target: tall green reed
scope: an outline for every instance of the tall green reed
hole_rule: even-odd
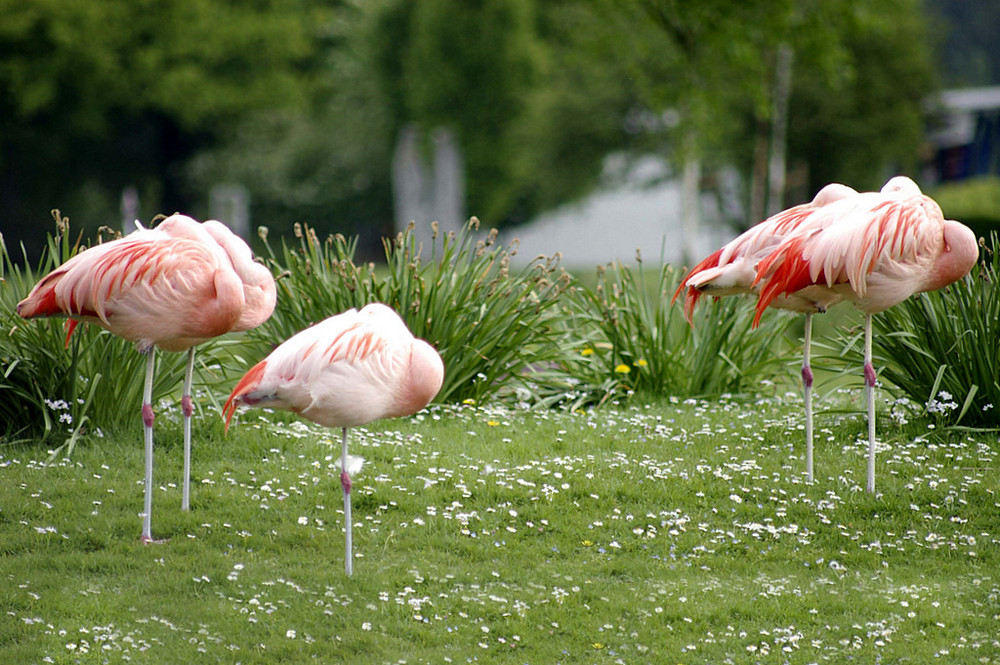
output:
[[[793,318],[785,316],[766,317],[758,330],[751,330],[753,307],[737,298],[706,299],[695,312],[692,326],[684,320],[682,306],[669,304],[680,276],[670,265],[661,265],[652,284],[647,281],[648,273],[638,252],[636,269],[619,262],[598,269],[596,288],[576,288],[573,299],[574,329],[587,331],[586,341],[566,370],[577,378],[580,386],[590,386],[601,402],[611,396],[631,393],[656,396],[710,396],[748,391],[765,379],[787,372],[781,340]]]

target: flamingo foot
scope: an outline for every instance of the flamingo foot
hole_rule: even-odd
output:
[[[146,545],[155,545],[166,544],[170,539],[155,539],[150,536],[142,536],[140,540],[141,544]]]
[[[340,477],[343,490],[345,494],[350,494],[352,487],[351,479],[349,475],[346,471],[342,471]]]

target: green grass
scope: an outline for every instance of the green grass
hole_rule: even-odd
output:
[[[804,483],[799,397],[779,394],[752,401],[669,401],[572,413],[464,406],[431,408],[412,419],[389,421],[352,431],[351,451],[367,461],[355,478],[355,575],[345,578],[336,432],[309,427],[284,414],[244,412],[227,437],[211,412],[196,421],[194,510],[180,514],[180,426],[176,407],[160,410],[153,529],[165,545],[139,545],[142,457],[139,428],[80,443],[71,459],[49,465],[37,445],[0,447],[0,650],[11,663],[466,663],[987,663],[1000,661],[1000,504],[996,436],[942,430],[914,417],[919,407],[883,403],[875,497],[864,493],[864,423],[857,389],[823,397],[818,404],[816,483]]]

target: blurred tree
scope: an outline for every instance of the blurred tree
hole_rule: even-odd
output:
[[[189,163],[184,174],[192,189],[203,191],[220,182],[240,183],[251,191],[254,224],[264,224],[279,232],[288,233],[295,222],[307,222],[322,235],[334,232],[363,236],[362,249],[378,249],[379,234],[392,231],[392,202],[389,166],[392,152],[392,123],[386,100],[375,76],[375,51],[368,37],[378,0],[345,4],[333,9],[325,30],[328,44],[316,61],[320,85],[312,104],[302,107],[261,110],[245,114],[223,132],[219,145],[200,151]]]
[[[242,114],[256,108],[301,106],[309,101],[316,83],[316,52],[322,45],[325,5],[321,0],[262,0],[250,4],[217,0],[0,0],[0,186],[0,213],[7,236],[24,237],[32,228],[49,229],[49,208],[60,207],[86,227],[117,222],[118,197],[125,185],[138,185],[145,215],[187,207],[190,202],[181,185],[179,166],[197,147],[206,143]]]
[[[616,31],[632,37],[619,43],[622,60],[635,79],[641,103],[656,115],[674,111],[675,127],[663,133],[676,164],[705,159],[706,165],[737,164],[758,183],[758,198],[750,224],[762,217],[768,178],[783,178],[783,168],[768,168],[768,160],[788,161],[797,176],[795,199],[807,198],[826,182],[837,180],[859,187],[878,187],[889,168],[913,171],[922,139],[922,101],[936,88],[932,50],[921,0],[750,0],[743,2],[716,0],[688,3],[678,0],[631,0],[625,3],[595,0]],[[773,196],[785,188],[780,180],[770,187]],[[787,122],[775,116],[787,113]]]
[[[391,163],[398,139],[408,125],[422,130],[417,152],[428,156],[434,130],[444,128],[457,138],[467,186],[464,209],[492,225],[523,221],[589,190],[609,152],[658,152],[686,170],[696,193],[700,173],[735,164],[744,173],[762,172],[760,191],[767,191],[767,162],[780,163],[786,124],[792,198],[806,197],[830,179],[862,187],[877,186],[887,164],[913,161],[920,136],[920,101],[935,85],[920,0],[546,0],[264,0],[245,4],[214,0],[0,0],[0,219],[5,231],[35,222],[48,229],[48,208],[60,207],[79,222],[107,223],[115,219],[122,187],[137,184],[145,216],[178,208],[204,215],[208,189],[216,183],[243,183],[250,191],[254,221],[285,230],[292,221],[309,221],[321,231],[376,234],[392,228]],[[786,106],[778,83],[783,66],[792,83]],[[787,65],[778,66],[785,47],[792,53]]]
[[[541,47],[538,39],[534,3],[529,0],[400,0],[386,4],[379,17],[373,34],[381,68],[378,69],[383,88],[389,100],[401,159],[413,159],[411,142],[416,138],[417,149],[429,156],[418,161],[417,173],[397,173],[397,188],[408,185],[407,180],[431,180],[430,189],[449,176],[446,168],[425,168],[421,174],[419,161],[423,161],[432,166],[448,153],[441,153],[457,142],[460,163],[464,163],[465,193],[455,193],[464,200],[466,207],[492,225],[504,218],[517,191],[515,171],[509,167],[521,148],[513,139],[516,129],[524,119],[530,92],[537,83]],[[431,220],[415,220],[424,225]]]
[[[925,101],[940,87],[923,0],[855,0],[845,6],[835,0],[823,0],[813,17],[812,28],[801,35],[798,43],[802,66],[796,66],[790,108],[789,143],[790,163],[803,173],[801,198],[808,198],[827,182],[838,181],[859,188],[879,188],[887,178],[900,172],[916,176],[926,129]],[[836,35],[836,51],[831,53],[830,35]]]
[[[1000,6],[999,2],[959,0],[927,0],[927,7],[930,13],[933,33],[940,43],[941,74],[946,86],[955,87],[1000,85]]]

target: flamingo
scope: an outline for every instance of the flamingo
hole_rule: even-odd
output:
[[[686,287],[684,318],[691,324],[695,306],[702,295],[720,296],[753,294],[759,290],[755,282],[757,263],[779,245],[784,238],[801,230],[816,210],[838,201],[849,199],[858,194],[853,188],[839,183],[831,183],[822,188],[810,202],[798,205],[776,214],[755,225],[700,262],[683,277],[671,301],[672,305]],[[803,383],[806,424],[806,473],[808,483],[813,481],[813,437],[812,394],[813,376],[810,363],[812,316],[841,301],[842,295],[820,285],[776,298],[772,306],[805,314],[804,331],[804,348],[801,372]]]
[[[188,351],[182,398],[184,422],[184,467],[182,510],[190,509],[191,418],[193,411],[191,388],[195,345],[231,331],[244,331],[263,323],[272,313],[276,299],[275,284],[268,268],[254,261],[248,245],[215,219],[200,223],[185,215],[174,214],[152,229],[141,228],[120,239],[94,246],[76,255],[41,279],[16,309],[23,318],[68,316],[66,345],[79,322],[94,323],[135,344],[138,352],[147,356],[142,415],[145,445],[144,508],[141,541],[148,544],[154,542],[151,531],[153,444],[152,386],[154,373],[155,347],[172,352]]]
[[[227,432],[231,418],[239,405],[286,409],[322,426],[342,428],[341,483],[343,489],[346,539],[345,568],[348,577],[352,574],[351,480],[348,471],[348,429],[379,419],[412,415],[424,408],[441,389],[445,369],[441,357],[430,344],[414,337],[398,314],[384,304],[372,303],[359,310],[352,309],[330,317],[292,336],[249,370],[234,388],[223,409]]]
[[[835,202],[811,212],[810,221],[800,232],[789,235],[757,264],[754,286],[759,292],[754,325],[758,324],[765,309],[784,297],[792,297],[820,286],[837,293],[864,314],[864,367],[869,443],[866,490],[874,493],[875,441],[874,392],[876,377],[871,358],[872,315],[892,307],[914,294],[943,288],[968,274],[978,258],[978,247],[974,233],[960,222],[945,219],[938,204],[922,193],[916,183],[904,176],[895,176],[878,192],[869,192]]]

